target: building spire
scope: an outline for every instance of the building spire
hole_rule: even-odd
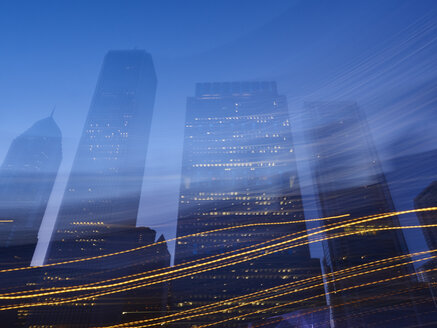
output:
[[[51,118],[53,118],[54,113],[56,108],[56,106],[55,104],[51,112],[50,117]]]

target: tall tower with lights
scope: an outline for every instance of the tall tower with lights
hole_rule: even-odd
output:
[[[112,243],[106,242],[106,236],[111,236],[118,231],[135,228],[143,178],[148,140],[152,117],[157,81],[151,56],[143,50],[129,50],[125,51],[109,51],[105,58],[79,144],[46,257],[46,263],[58,262],[66,259],[95,256],[112,252]]]
[[[233,83],[197,83],[195,96],[188,98],[184,142],[182,175],[177,233],[178,237],[219,229],[213,233],[201,234],[179,240],[176,245],[175,264],[182,265],[190,261],[201,262],[206,259],[219,259],[227,254],[235,254],[244,249],[254,249],[298,235],[306,242],[306,230],[286,96],[278,94],[275,82],[237,82]],[[320,260],[311,259],[308,244],[299,247],[287,248],[270,254],[264,253],[258,258],[197,274],[174,281],[172,293],[175,311],[193,308],[238,297],[248,300],[244,295],[314,276],[320,276]],[[230,320],[233,316],[244,315],[240,320],[253,322],[276,314],[289,312],[307,307],[308,303],[303,302],[292,306],[285,305],[289,301],[309,296],[302,293],[274,298],[265,301],[249,303],[234,310],[221,312],[186,323],[185,325],[226,320],[226,328],[241,325],[241,321]],[[308,293],[322,295],[312,301],[314,306],[323,302],[323,290],[316,288]],[[277,310],[253,313],[261,309],[281,305]],[[238,304],[230,301],[229,306]]]

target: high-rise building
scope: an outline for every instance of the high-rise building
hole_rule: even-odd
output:
[[[46,258],[46,263],[57,262],[65,259],[95,256],[111,252],[111,243],[107,243],[104,236],[113,234],[117,231],[136,226],[137,215],[143,178],[148,140],[152,117],[157,80],[151,56],[143,50],[130,50],[128,51],[110,51],[105,57],[104,61],[76,154],[55,226]]]
[[[161,235],[159,246],[148,247],[155,242],[155,232],[147,228],[136,227],[137,217],[144,172],[147,147],[152,117],[157,80],[151,56],[143,50],[110,51],[105,57],[96,88],[78,147],[46,257],[46,263],[50,264],[74,260],[70,263],[42,268],[37,286],[44,288],[96,284],[106,280],[122,280],[125,276],[142,274],[147,271],[170,266],[170,257],[164,239]],[[28,324],[35,327],[85,327],[114,324],[134,318],[143,318],[148,315],[158,315],[166,308],[167,287],[164,283],[147,288],[130,288],[127,292],[119,291],[96,298],[86,299],[81,302],[71,302],[54,307],[48,306],[36,307],[20,314],[26,318]],[[33,301],[51,304],[56,297],[43,295]],[[92,256],[93,260],[81,261]],[[136,252],[124,252],[134,248]],[[122,254],[106,256],[118,252]],[[123,315],[127,311],[130,315]]]
[[[38,237],[38,233],[55,180],[62,157],[61,132],[52,115],[37,122],[12,142],[5,159],[0,169],[0,268],[26,266],[30,265]]]
[[[188,98],[187,106],[177,233],[177,237],[218,229],[229,229],[177,240],[174,264],[181,265],[190,261],[201,261],[208,257],[219,258],[227,253],[275,240],[286,240],[287,235],[300,233],[306,241],[306,230],[286,97],[278,94],[275,82],[235,82],[229,83],[200,83],[196,85],[195,96]],[[257,297],[262,298],[263,290],[321,274],[320,260],[311,259],[308,244],[269,254],[237,264],[200,273],[175,281],[172,286],[173,310],[178,311],[189,309],[241,296],[246,304],[233,300],[225,302],[227,307],[238,307],[233,309],[195,318],[178,324],[189,327],[203,322],[214,322],[242,315],[238,320],[229,320],[221,325],[228,327],[241,326],[241,320],[252,323],[279,313],[285,313],[308,307],[309,302],[297,302],[287,305],[294,300],[303,299],[309,294],[291,293],[261,301],[243,295],[260,291]],[[316,306],[324,302],[323,288],[314,288],[307,292],[312,295],[320,295],[310,301]],[[283,223],[295,220],[294,224],[253,225],[259,223]],[[270,307],[277,307],[270,311],[260,311]],[[232,227],[248,224],[249,226],[237,228]]]
[[[313,156],[312,167],[318,198],[320,216],[327,217],[349,213],[349,217],[340,219],[336,222],[394,211],[390,193],[375,150],[366,121],[356,103],[350,102],[312,102],[305,105],[311,127],[308,134],[308,143],[311,147]],[[410,311],[411,316],[402,320],[415,324],[415,315],[411,292],[412,281],[411,277],[395,279],[385,283],[371,284],[377,281],[413,273],[413,267],[407,264],[396,266],[390,271],[380,270],[372,274],[360,275],[346,279],[336,279],[336,272],[347,268],[409,253],[402,232],[398,229],[389,229],[400,226],[399,219],[395,216],[367,222],[341,229],[332,230],[326,233],[327,240],[324,244],[326,272],[333,274],[326,279],[329,293],[335,327],[362,327],[384,321],[399,319],[399,314],[407,315]],[[331,220],[322,222],[322,228],[335,221]],[[355,233],[348,236],[336,236],[343,233]],[[357,287],[363,284],[367,287]],[[391,295],[382,298],[384,294]],[[374,229],[386,229],[380,231]]]

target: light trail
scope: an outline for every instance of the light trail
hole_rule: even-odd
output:
[[[175,265],[172,268],[183,266],[192,263],[196,263],[204,260],[209,259],[220,257],[224,255],[230,254],[247,249],[253,248],[257,246],[267,244],[277,240],[285,239],[285,238],[310,231],[321,229],[321,227],[316,227],[309,229],[307,229],[266,241],[254,245],[250,245],[236,250],[229,251],[224,253],[218,254],[213,255]],[[157,269],[131,275],[113,278],[105,280],[82,285],[77,286],[57,287],[35,290],[34,291],[52,290],[66,290],[70,288],[88,286],[92,286],[107,282],[148,274],[165,270],[170,268],[160,268]],[[24,294],[33,291],[28,291],[13,292],[4,294],[0,294],[0,299],[2,296]],[[346,217],[350,214],[346,214],[344,215],[334,216],[325,218],[315,219],[310,220],[329,220],[337,218]],[[353,222],[360,219],[377,216],[377,214],[358,218],[351,219],[343,223]],[[394,216],[398,214],[388,213],[383,213],[390,216]],[[218,229],[210,231],[208,233],[220,231],[223,229]],[[338,225],[340,223],[332,223],[330,224],[324,226]],[[237,227],[230,227],[226,228],[227,230],[233,228],[238,228]],[[292,222],[296,223],[298,221],[291,221],[286,224]],[[269,223],[263,223],[260,225],[266,225]],[[277,221],[270,224],[277,224]],[[107,256],[115,254],[116,253],[111,253]],[[193,235],[185,236],[182,238],[188,237]],[[153,245],[147,245],[148,248]],[[282,222],[278,222],[281,224],[286,223]],[[38,268],[44,267],[43,265]],[[66,264],[65,262],[60,264]],[[205,232],[199,233],[204,234]],[[155,245],[159,243],[155,243]]]
[[[19,296],[8,296],[11,295],[19,295],[19,293],[27,293],[33,291],[27,291],[11,293],[0,295],[0,299],[13,299],[37,297],[77,291],[102,289],[130,283],[142,280],[150,279],[159,276],[168,275],[177,272],[194,268],[200,266],[204,266],[208,264],[218,262],[243,255],[241,253],[223,257],[224,253],[215,255],[210,258],[220,257],[219,260],[214,260],[204,263],[202,263],[174,270],[175,266],[167,272],[162,273],[130,280],[109,285],[99,286],[94,286],[104,282],[97,282],[92,284],[89,284],[87,288],[82,285],[70,287],[59,287],[55,289],[49,289],[51,292],[36,294],[30,294]],[[265,246],[264,248],[251,250],[244,253],[252,253],[257,252],[285,243],[289,243],[299,239],[304,239],[311,235],[304,234],[303,236],[280,243],[269,246]],[[378,219],[398,215],[398,212],[379,215],[381,216],[367,216],[363,218],[369,218]],[[304,230],[276,238],[277,240],[284,239],[291,236],[308,232],[308,230]],[[275,239],[242,248],[247,249],[255,247],[259,245],[270,243],[275,240]],[[328,225],[331,226],[333,225],[337,228],[341,228],[345,223],[335,223]],[[347,220],[346,223],[351,222],[362,223],[362,221],[356,221],[362,219],[361,218]],[[153,272],[161,271],[164,269],[158,269],[147,272],[138,274],[139,275],[144,275]],[[237,250],[231,251],[228,253],[235,253],[242,250],[241,248]],[[318,231],[312,235],[323,233],[325,231]],[[198,262],[204,260],[204,258],[193,261]],[[310,230],[316,230],[322,227],[317,227]],[[179,265],[182,266],[186,265],[186,262]],[[132,276],[132,275],[129,276],[121,277],[120,279]],[[333,219],[338,217],[329,217]]]
[[[108,286],[94,286],[96,285],[112,281],[129,278],[161,271],[168,269],[166,268],[157,269],[132,275],[114,278],[106,280],[82,285],[65,287],[55,287],[44,289],[25,291],[16,292],[0,295],[0,298],[8,299],[27,298],[39,296],[44,296],[63,293],[67,293],[82,290],[93,290],[112,287],[114,285],[129,284],[127,283],[136,282],[131,280],[129,281],[121,282]],[[324,230],[311,234],[299,237],[298,239],[303,239],[309,236],[318,234],[335,229],[339,229],[343,227],[374,220],[413,212],[424,211],[429,211],[436,210],[437,207],[432,207],[428,208],[397,212],[385,213],[378,215],[373,215],[352,219],[338,223],[332,223],[324,226],[324,227],[333,226],[333,228]],[[220,257],[221,261],[228,258],[223,258],[222,256],[228,253],[229,254],[261,245],[269,243],[273,241],[283,239],[301,233],[305,233],[311,230],[321,229],[322,227],[316,227],[311,229],[305,230],[276,238],[272,240],[249,246],[236,250],[220,254],[213,255],[209,257],[199,259],[174,266],[168,271],[159,275],[168,275],[173,273],[176,271],[188,270],[199,265],[196,265],[175,270],[174,268],[178,266],[183,266],[189,263],[195,263],[210,258]],[[51,291],[47,293],[35,295],[36,294],[28,294],[21,297],[5,298],[9,295],[16,295],[29,293],[37,291]],[[348,214],[318,219],[312,219],[315,220],[333,219],[348,216]],[[156,276],[138,278],[136,281],[150,279],[156,277]],[[226,228],[211,230],[212,231],[221,231],[224,229],[228,230],[235,227],[228,227]],[[200,264],[202,266],[212,263],[217,262],[217,260],[205,263],[207,264]],[[284,242],[289,243],[294,241],[297,239],[294,239]],[[252,253],[258,251],[260,249],[257,249],[250,251]],[[273,247],[278,245],[281,243],[267,247]],[[237,254],[230,257],[235,257],[240,254]],[[266,225],[268,223],[262,223],[262,225]],[[280,222],[278,223],[282,224],[285,222]],[[257,222],[255,225],[259,225]],[[271,223],[276,224],[277,222]]]
[[[248,298],[253,295],[264,292],[267,293],[275,289],[283,290],[291,287],[295,288],[293,290],[263,298],[257,299],[231,307],[210,312],[194,314],[190,316],[184,317],[162,322],[157,322],[146,325],[138,326],[138,328],[149,327],[157,325],[162,325],[173,322],[203,316],[219,313],[226,311],[232,310],[256,303],[304,291],[306,290],[324,286],[325,282],[296,289],[294,285],[304,281],[299,281],[275,287],[258,292],[242,296],[240,299]],[[377,272],[403,266],[410,264],[435,258],[437,258],[437,256],[430,256],[428,257],[419,259],[375,269],[353,274],[328,281],[327,284],[332,283],[351,278],[354,278],[363,275],[371,274]],[[134,324],[143,323],[159,320],[157,319],[147,319],[140,322],[136,322],[104,327],[108,328],[128,327]],[[217,303],[229,303],[233,299],[224,301]],[[323,275],[316,277],[321,279]],[[337,275],[340,271],[332,274]],[[312,279],[310,278],[306,280]]]
[[[333,308],[340,307],[353,304],[360,303],[370,300],[374,300],[380,298],[388,296],[392,296],[400,294],[411,291],[414,291],[427,288],[428,287],[417,287],[413,288],[408,288],[389,293],[380,294],[376,296],[368,297],[357,300],[342,303],[333,305],[327,306],[302,313],[295,314],[289,315],[291,314],[287,314],[277,315],[280,319],[284,318],[286,319],[299,317],[314,313],[320,312],[329,309],[329,307]],[[363,315],[379,311],[379,309],[375,310],[372,310],[361,312],[358,314],[352,315],[352,317],[362,316]],[[414,300],[414,304],[427,303],[431,298],[424,300],[420,301]],[[261,327],[272,323],[268,322],[266,323],[261,323],[257,325],[253,325],[253,328]],[[343,318],[341,319],[336,319],[336,321],[341,321],[346,319]],[[328,324],[330,320],[322,322]],[[400,308],[401,304],[395,306]]]
[[[225,264],[227,266],[247,261],[256,258],[264,256],[272,253],[272,251],[268,252],[266,251],[269,249],[303,239],[305,239],[310,236],[356,224],[367,222],[383,218],[397,215],[409,213],[413,211],[435,210],[436,208],[429,208],[425,209],[414,210],[391,213],[365,219],[345,224],[338,224],[334,227],[309,234],[271,245],[248,251],[242,253],[220,258],[220,259],[194,265],[188,267],[184,267],[171,271],[144,277],[129,280],[108,285],[87,287],[73,287],[44,293],[23,295],[19,296],[11,296],[1,295],[0,299],[15,299],[37,297],[45,296],[64,293],[68,293],[77,291],[92,290],[115,287],[166,275],[174,274],[174,273],[208,265],[223,261],[244,255],[249,255],[256,252],[264,251],[265,253],[253,258],[246,258],[242,260]],[[186,276],[186,273],[184,275],[150,283],[149,285],[176,279]],[[189,273],[189,275],[207,271],[222,267],[224,266],[219,266],[192,273]],[[388,227],[386,228],[377,228],[380,230],[391,230],[399,227]],[[345,235],[350,235],[362,233],[362,230],[350,233]],[[365,232],[375,231],[368,228]],[[273,253],[284,250],[283,249],[273,251]],[[409,226],[412,228],[416,228],[420,226]],[[296,247],[300,245],[290,247]]]
[[[238,252],[247,249],[253,248],[257,246],[266,244],[292,236],[298,234],[304,233],[311,230],[316,230],[321,228],[319,227],[309,229],[305,230],[286,235],[270,240],[259,243],[234,250],[223,253],[213,255],[186,262],[176,265],[174,265],[171,269],[189,264],[200,262],[206,260],[211,259]],[[34,290],[33,291],[45,291],[51,290],[51,291],[60,289],[64,290],[72,288],[77,288],[87,286],[94,286],[103,283],[129,278],[140,276],[152,273],[170,269],[170,268],[166,267],[140,273],[124,276],[109,279],[101,281],[76,286],[56,287]],[[23,291],[0,294],[0,299],[4,296],[12,295],[16,295],[28,293],[32,291],[32,290],[28,291]],[[335,217],[329,217],[332,218],[337,218]],[[357,220],[356,218],[352,220]]]
[[[256,226],[271,225],[284,225],[318,221],[329,220],[350,216],[350,214],[343,214],[345,215],[331,216],[333,217],[320,218],[304,220],[299,220],[279,222],[271,222],[255,223],[228,227],[211,230],[192,234],[174,238],[162,241],[139,247],[117,252],[91,257],[78,259],[55,263],[46,264],[41,266],[36,266],[22,267],[7,269],[0,270],[0,273],[34,269],[41,268],[56,266],[87,261],[113,256],[124,254],[136,251],[155,246],[169,242],[192,237],[201,236],[208,234],[229,230],[237,229]]]
[[[276,306],[259,310],[230,318],[217,322],[199,326],[196,328],[203,328],[212,326],[233,320],[245,317],[249,315],[267,311],[294,304],[298,302],[301,302],[325,296],[325,293],[309,297],[302,300],[294,301],[286,303]],[[340,289],[335,292],[337,293],[342,292],[353,289],[372,285],[392,281],[398,279],[406,278],[407,277],[429,272],[436,271],[437,267],[433,269],[423,270],[418,272],[407,274],[389,278],[367,283],[362,284]],[[141,327],[136,327],[139,328]]]
[[[66,293],[73,292],[72,288],[83,288],[86,286],[93,286],[112,281],[130,278],[131,277],[149,274],[155,272],[166,270],[167,268],[158,269],[136,274],[109,279],[104,281],[100,281],[76,286],[62,287],[55,287],[43,289],[17,292],[3,294],[4,296],[11,295],[27,294],[24,298],[34,297],[27,293],[38,291],[51,291],[52,294]],[[246,249],[251,248],[271,242],[275,240],[280,240],[299,233],[320,229],[322,227],[317,227],[303,231],[283,236],[278,238],[264,242],[221,254],[213,255],[209,257],[179,264],[180,267],[189,263],[195,263],[210,258],[212,258]],[[314,221],[327,220],[349,216],[349,214],[344,214],[344,215],[315,219],[309,219]],[[356,221],[365,218],[373,217],[382,218],[376,215],[371,215],[363,217],[351,219],[341,223],[355,222]],[[381,215],[393,216],[407,213],[411,211],[401,211],[403,212],[384,213]],[[209,233],[225,230],[241,227],[243,226],[236,226],[234,227],[228,227],[209,231]],[[419,211],[435,210],[434,208],[426,208],[422,209],[410,210],[414,212]],[[288,222],[274,222],[270,224],[284,224],[292,222],[296,223],[301,221],[290,221]],[[259,225],[267,225],[267,223],[257,223],[251,224],[248,226]],[[323,226],[326,227],[340,224],[338,223],[333,223]],[[148,277],[144,277],[143,280],[148,279]],[[171,271],[166,273],[167,274],[173,273]],[[153,245],[148,245],[145,247],[149,247]],[[88,288],[92,290],[97,288]],[[188,236],[190,236],[199,234],[193,234]],[[101,288],[107,288],[106,286]],[[204,234],[205,232],[199,233]],[[173,269],[177,266],[176,264]]]
[[[411,306],[409,307],[419,304],[428,303],[432,301],[431,297],[428,298],[420,301],[415,300],[411,300],[406,302],[394,305],[391,305],[373,310],[365,311],[353,314],[354,315],[348,315],[348,318],[352,318],[361,317],[368,314],[384,312],[389,311],[395,309],[402,308],[406,306]],[[379,325],[383,322],[388,322],[393,321],[396,319],[389,319],[391,320],[386,320],[371,324],[370,326],[370,323],[367,327],[375,326],[382,327]],[[410,314],[406,316],[397,318],[396,320],[400,320],[406,318],[410,317],[413,315],[417,316],[417,313],[413,313],[415,314]],[[347,319],[343,318],[338,318],[334,320],[337,322],[340,321],[344,321]],[[421,315],[425,314],[422,312],[420,312],[420,316]],[[435,313],[435,310],[431,311]]]
[[[155,284],[177,279],[199,273],[212,270],[211,268],[207,268],[202,270],[199,270],[193,273],[189,273],[159,281],[157,281],[140,285],[128,287],[95,294],[91,294],[86,296],[80,297],[76,297],[59,301],[44,302],[24,304],[0,307],[0,310],[7,310],[19,308],[33,307],[37,306],[52,305],[57,305],[75,302],[92,299],[103,296],[149,286]],[[259,258],[267,255],[273,253],[287,249],[315,242],[357,234],[361,232],[353,232],[351,233],[344,233],[329,237],[302,243],[296,245],[288,246],[284,248],[277,250],[263,253],[263,254],[254,256],[251,258],[245,258],[241,260],[217,266],[212,269],[216,269],[248,261],[249,260]],[[368,229],[368,231],[393,230],[398,229],[402,229],[424,227],[437,227],[437,223],[436,225],[420,226],[392,227],[373,229]]]
[[[437,248],[433,250],[425,251],[407,254],[389,258],[374,261],[329,273],[308,278],[274,287],[229,299],[213,303],[196,308],[183,311],[158,318],[141,320],[133,322],[109,326],[106,328],[111,328],[126,327],[133,324],[138,324],[165,319],[181,315],[186,313],[197,312],[203,309],[214,307],[224,304],[238,301],[242,299],[273,291],[278,291],[292,286],[314,281],[315,280],[324,280],[322,279],[336,276],[363,268],[376,265],[387,262],[390,262],[416,256],[425,255],[425,254],[437,252]],[[436,257],[432,256],[427,258],[418,260],[416,261],[420,261]],[[412,262],[401,264],[405,265]]]

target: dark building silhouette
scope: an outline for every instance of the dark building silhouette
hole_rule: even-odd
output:
[[[123,281],[123,279],[115,280],[113,279],[134,275],[137,279],[145,272],[166,268],[170,266],[170,257],[164,237],[156,238],[156,232],[148,228],[138,228],[124,229],[105,236],[106,242],[111,244],[114,252],[132,249],[139,249],[132,252],[94,260],[63,265],[52,268],[41,268],[38,287],[42,288],[65,287],[96,283],[108,280],[115,282]],[[120,324],[126,322],[158,317],[165,314],[167,305],[168,289],[168,283],[163,283],[150,286],[112,293],[93,299],[89,299],[52,306],[43,306],[21,310],[20,316],[25,325],[33,327],[90,327]],[[41,297],[33,300],[39,302],[48,302],[56,300],[56,296]],[[120,286],[120,289],[132,287],[133,283]],[[75,292],[61,296],[66,297],[73,297]],[[156,242],[162,243],[149,247],[145,247]],[[100,291],[106,292],[110,291],[109,287]],[[72,248],[76,241],[70,241]]]
[[[85,124],[55,226],[46,259],[46,263],[58,262],[65,259],[95,256],[111,252],[111,244],[105,241],[105,235],[111,235],[120,230],[135,227],[143,177],[149,132],[151,124],[156,87],[156,76],[151,56],[142,50],[130,50],[128,51],[110,51],[105,57],[94,95]]]
[[[435,318],[435,312],[437,309],[437,260],[433,258],[422,264],[418,269],[420,281],[428,286],[432,301],[429,307],[431,307],[434,311],[434,320]],[[437,207],[437,181],[434,181],[424,189],[414,200],[415,207],[418,209],[422,208]],[[432,227],[422,229],[425,239],[427,245],[430,250],[437,250],[437,228]],[[437,211],[427,211],[425,212],[418,212],[417,215],[420,225],[429,225],[436,224],[437,220]],[[437,255],[433,251],[430,255]]]
[[[251,323],[246,327],[249,328],[261,327],[266,328],[292,328],[296,327],[301,328],[311,328],[315,327],[326,328],[331,328],[330,320],[329,315],[329,310],[327,306],[319,308],[309,310],[300,310],[293,312],[270,318]]]
[[[356,103],[348,102],[312,102],[305,105],[311,127],[308,136],[308,142],[311,146],[313,155],[312,168],[318,196],[320,215],[324,217],[346,214],[350,214],[349,218],[344,218],[338,221],[394,211],[391,196],[374,147],[366,121]],[[370,324],[380,324],[404,317],[403,322],[397,324],[416,324],[416,317],[411,288],[416,287],[415,280],[409,277],[359,288],[352,288],[361,284],[368,284],[379,280],[413,273],[413,266],[404,264],[389,271],[383,270],[377,273],[357,276],[356,278],[334,281],[335,275],[326,279],[335,327],[365,327]],[[335,272],[346,268],[408,253],[402,232],[397,230],[371,231],[374,229],[400,227],[399,219],[396,216],[331,231],[325,234],[329,239],[324,244],[326,272]],[[355,233],[354,235],[333,239],[337,233]],[[336,221],[323,221],[323,226]],[[380,298],[385,293],[391,296]]]
[[[432,181],[437,180],[437,149],[426,150],[418,151],[421,142],[424,136],[418,136],[415,134],[407,134],[391,143],[389,149],[390,157],[385,163],[386,176],[395,207],[397,211],[412,210],[415,206],[414,201],[418,194],[422,192]],[[406,238],[412,251],[426,249],[426,242],[422,231],[418,230],[405,231]],[[418,224],[418,215],[421,213],[410,213],[401,217],[412,224]]]
[[[247,224],[298,221],[293,224],[252,226],[213,233],[182,239],[177,242],[175,256],[175,265],[182,265],[187,262],[219,255],[261,243],[268,243],[277,238],[283,241],[289,234],[300,233],[306,242],[306,230],[295,158],[286,97],[277,93],[275,82],[237,82],[233,83],[197,83],[195,96],[188,98],[186,118],[177,236],[180,237],[195,233]],[[190,277],[176,280],[172,285],[173,311],[180,311],[230,299],[321,274],[320,261],[311,258],[307,244],[227,267],[196,274]],[[241,326],[242,321],[251,322],[280,313],[285,313],[310,306],[308,302],[287,303],[312,295],[321,295],[312,299],[311,304],[316,306],[324,302],[323,288],[313,288],[306,293],[289,293],[281,297],[274,297],[261,302],[253,302],[229,311],[196,318],[177,324],[186,327],[223,320],[242,314],[243,318],[222,323],[223,327]],[[277,305],[275,310],[252,314],[250,313]],[[228,302],[227,307],[235,306],[237,302]],[[255,300],[250,297],[244,301]]]
[[[388,169],[386,175],[390,187],[390,191],[394,201],[397,210],[409,210],[414,208],[414,201],[417,195],[423,191],[432,181],[437,180],[437,149],[432,150],[412,153],[399,156],[393,155],[387,163]]]
[[[432,207],[437,207],[437,181],[434,181],[427,187],[414,199],[416,209]],[[426,271],[421,276],[422,280],[430,284],[431,290],[433,294],[433,297],[437,296],[437,271],[433,270],[437,268],[437,259],[431,259],[419,269]],[[428,228],[424,228],[423,231],[427,245],[430,250],[437,250],[437,228],[430,227]],[[436,224],[437,220],[437,211],[427,211],[425,212],[418,212],[417,215],[421,226],[422,225],[429,225]],[[435,256],[435,253],[431,254]]]
[[[13,140],[5,159],[0,169],[0,228],[0,269],[30,265],[38,237],[38,233],[54,183],[62,157],[61,132],[52,115],[37,122],[22,134]]]
[[[419,208],[437,207],[437,181],[433,181],[430,185],[421,192],[414,200],[416,208],[421,209]],[[426,228],[423,230],[428,247],[432,250],[437,249],[437,228]],[[417,215],[419,219],[421,225],[429,225],[436,224],[437,220],[437,216],[436,211],[429,211],[425,212],[419,212]]]

